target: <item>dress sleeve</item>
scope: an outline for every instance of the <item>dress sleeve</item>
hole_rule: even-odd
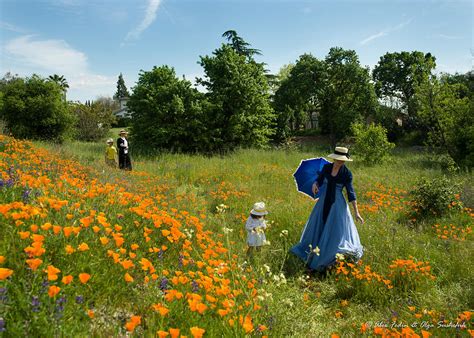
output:
[[[246,226],[245,226],[247,231],[250,231],[254,229],[255,227],[255,225],[251,217],[249,217],[246,222]]]
[[[356,196],[352,183],[353,178],[352,174],[348,169],[347,174],[346,181],[345,185],[349,202],[356,200]]]

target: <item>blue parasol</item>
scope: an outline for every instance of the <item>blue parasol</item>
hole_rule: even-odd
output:
[[[293,175],[295,182],[297,186],[297,190],[313,198],[319,198],[319,192],[315,195],[313,194],[312,189],[312,185],[316,180],[322,169],[325,164],[331,163],[324,158],[320,157],[321,158],[314,158],[302,160]]]

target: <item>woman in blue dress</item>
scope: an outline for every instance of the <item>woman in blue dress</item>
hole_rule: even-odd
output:
[[[353,161],[349,158],[348,149],[343,147],[336,147],[334,153],[327,156],[335,161],[324,166],[313,186],[313,193],[320,192],[320,197],[313,209],[305,226],[299,243],[291,248],[291,252],[303,260],[311,270],[322,271],[334,264],[336,260],[336,253],[352,258],[356,261],[361,258],[363,251],[358,232],[346,201],[342,193],[344,186],[347,192],[348,200],[352,205],[356,219],[363,224],[364,221],[358,210],[355,193],[352,184],[352,174],[344,162]]]

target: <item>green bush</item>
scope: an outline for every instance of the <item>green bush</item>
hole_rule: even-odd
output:
[[[388,141],[387,136],[387,130],[380,125],[373,124],[367,125],[360,123],[354,123],[351,127],[355,140],[354,151],[362,160],[364,162],[368,164],[376,164],[383,163],[388,158],[390,150],[394,148],[394,144]]]
[[[60,142],[71,136],[73,130],[74,118],[67,104],[64,99],[64,93],[59,85],[53,82],[36,75],[25,78],[6,76],[0,81],[0,91],[2,94],[2,101],[0,113],[0,118],[5,121],[8,131],[12,133],[15,137],[58,141]]]
[[[460,189],[459,184],[455,183],[443,176],[443,177],[432,179],[422,178],[417,181],[414,189],[410,191],[411,199],[414,215],[417,219],[421,218],[441,216],[446,214],[454,210],[462,210],[462,204],[459,199],[459,195]]]

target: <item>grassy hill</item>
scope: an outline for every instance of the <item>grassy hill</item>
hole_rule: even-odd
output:
[[[242,150],[223,157],[160,154],[154,158],[133,158],[134,172],[107,169],[103,163],[104,144],[74,142],[60,146],[42,143],[32,144],[1,136],[0,149],[2,184],[0,189],[1,273],[2,302],[0,306],[4,335],[80,336],[133,334],[151,336],[210,336],[341,336],[414,334],[452,337],[472,335],[473,283],[472,255],[472,174],[453,174],[449,177],[462,185],[463,191],[459,197],[465,208],[437,218],[413,219],[409,192],[415,187],[419,177],[438,178],[444,173],[425,153],[398,149],[388,164],[368,168],[355,160],[348,165],[353,173],[359,206],[366,223],[357,225],[364,249],[362,261],[355,265],[341,261],[329,275],[309,275],[303,264],[289,253],[288,249],[297,242],[315,202],[296,191],[292,175],[301,159],[327,155],[327,148],[308,145],[302,149],[260,150]],[[265,234],[270,244],[254,257],[246,257],[244,222],[255,201],[266,201],[271,225]]]

